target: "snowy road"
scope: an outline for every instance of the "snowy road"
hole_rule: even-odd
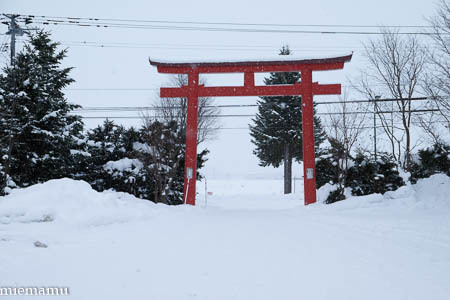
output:
[[[160,205],[136,206],[136,218],[130,217],[134,208],[129,206],[122,208],[120,202],[113,205],[120,216],[98,218],[93,215],[62,222],[58,221],[58,210],[53,211],[55,220],[51,222],[26,222],[23,214],[18,214],[15,222],[8,204],[0,201],[0,286],[69,286],[72,299],[305,299],[450,299],[450,208],[448,196],[450,179],[442,177],[423,184],[415,190],[410,187],[387,196],[375,195],[351,199],[331,206],[319,205],[303,207],[298,195],[287,197],[255,191],[246,194],[219,192],[209,199],[208,207],[165,207]],[[440,189],[424,203],[418,196]],[[35,248],[32,243],[37,240],[47,244],[49,248]],[[25,215],[36,216],[43,207],[31,212],[25,210]],[[8,216],[1,213],[2,207],[9,211]],[[62,195],[56,191],[48,199]],[[75,214],[80,213],[75,206],[70,209]],[[105,206],[107,213],[113,212],[113,208]],[[18,195],[23,200],[27,195]]]

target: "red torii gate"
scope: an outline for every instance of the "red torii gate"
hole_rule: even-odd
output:
[[[185,203],[195,205],[196,185],[197,150],[198,112],[198,97],[240,96],[263,96],[302,95],[302,120],[304,175],[304,200],[306,205],[316,202],[315,146],[314,142],[313,107],[313,95],[322,95],[341,94],[341,84],[320,84],[312,81],[312,71],[321,71],[343,69],[345,62],[351,61],[352,55],[338,57],[315,59],[297,59],[289,57],[282,60],[218,62],[160,62],[149,59],[151,65],[156,66],[159,73],[182,74],[188,74],[188,86],[165,88],[161,88],[159,97],[168,98],[188,98],[187,117],[185,165],[184,194]],[[254,72],[301,72],[301,83],[290,85],[273,85],[255,86]],[[244,86],[219,86],[207,87],[199,84],[199,73],[244,73]]]

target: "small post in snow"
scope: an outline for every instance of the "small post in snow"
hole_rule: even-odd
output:
[[[207,186],[207,180],[205,176],[205,207],[207,207],[207,193],[208,195]]]
[[[186,175],[187,181],[186,190],[184,200],[184,204],[187,204],[187,200],[189,189],[189,183],[191,178],[192,180],[193,174],[193,169],[191,168],[186,168]]]

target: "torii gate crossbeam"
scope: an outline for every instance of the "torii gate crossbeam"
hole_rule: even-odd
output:
[[[313,95],[329,95],[341,93],[341,84],[320,84],[312,81],[312,72],[343,69],[345,63],[351,61],[352,55],[318,59],[298,59],[290,57],[280,60],[237,61],[233,62],[166,62],[150,60],[151,65],[156,66],[159,73],[188,74],[188,86],[165,88],[161,88],[160,96],[164,98],[188,98],[186,134],[185,172],[184,191],[185,203],[195,205],[196,185],[197,150],[198,112],[198,97],[250,96],[267,96],[302,95],[302,120],[304,175],[304,197],[305,205],[316,202],[316,184],[313,109]],[[290,85],[255,86],[254,72],[301,72],[301,83]],[[244,73],[244,86],[222,86],[206,87],[199,84],[199,77],[200,73]]]

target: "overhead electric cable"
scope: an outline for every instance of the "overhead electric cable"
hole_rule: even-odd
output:
[[[89,18],[44,16],[24,15],[20,15],[24,22],[46,25],[58,25],[88,27],[119,28],[166,30],[215,31],[266,33],[291,33],[314,34],[330,34],[361,35],[378,35],[384,33],[377,31],[371,31],[325,30],[328,28],[386,28],[390,26],[383,25],[379,26],[369,25],[351,25],[289,24],[238,23],[226,22],[203,22],[181,21],[143,20]],[[409,35],[428,35],[432,33],[423,31],[410,31],[406,32],[398,31],[398,34]],[[419,25],[393,25],[392,28],[428,28],[427,26]],[[325,28],[322,30],[310,30],[284,29],[289,27],[294,28]]]
[[[179,21],[159,20],[137,19],[104,18],[81,17],[53,16],[25,15],[22,15],[27,18],[48,19],[59,19],[75,21],[97,21],[120,22],[150,23],[177,24],[213,25],[247,26],[263,26],[286,27],[325,27],[348,28],[433,28],[433,26],[427,25],[369,25],[347,24],[303,24],[261,23],[235,22],[211,22],[189,21]]]

